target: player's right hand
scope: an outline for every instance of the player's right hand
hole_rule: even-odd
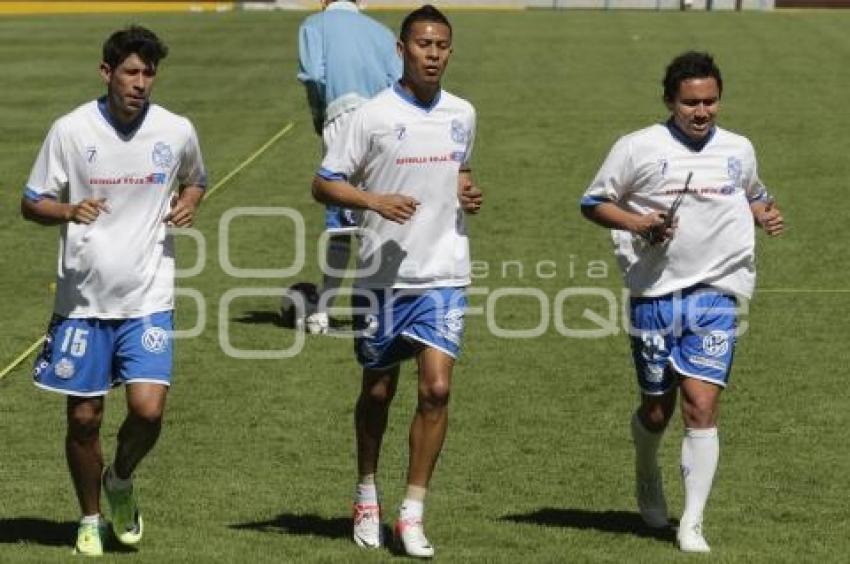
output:
[[[643,215],[639,218],[637,227],[633,230],[651,244],[656,245],[662,244],[668,241],[673,237],[678,224],[678,217],[673,218],[673,221],[667,224],[667,215],[663,212],[653,212]]]
[[[81,224],[91,224],[97,219],[102,212],[108,213],[111,211],[106,203],[106,198],[87,198],[76,204],[71,205],[67,218],[68,221]]]
[[[411,197],[397,194],[379,195],[371,207],[371,209],[379,214],[384,218],[395,223],[404,224],[413,216],[420,202]]]

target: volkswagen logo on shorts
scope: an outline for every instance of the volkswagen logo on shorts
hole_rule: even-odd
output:
[[[169,338],[168,333],[166,330],[160,327],[149,327],[144,333],[141,338],[141,342],[144,349],[152,353],[161,353],[165,351],[167,347]]]
[[[728,337],[726,333],[722,331],[713,331],[703,338],[703,348],[706,354],[712,356],[723,356],[728,350],[729,346]]]

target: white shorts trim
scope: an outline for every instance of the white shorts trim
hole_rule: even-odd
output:
[[[326,227],[325,232],[332,234],[352,234],[358,232],[360,226],[351,226],[349,227]]]
[[[427,340],[417,336],[411,334],[407,332],[402,332],[400,335],[410,340],[415,341],[442,352],[453,359],[457,359],[456,355],[453,354],[449,351],[444,348],[437,345]]]
[[[106,396],[109,392],[109,390],[103,391],[85,393],[51,387],[38,382],[32,382],[35,386],[41,389],[66,396],[81,397],[87,397],[89,398]]]
[[[158,384],[162,385],[166,387],[170,387],[170,383],[162,380],[153,379],[148,377],[134,377],[126,379],[122,379],[119,381],[123,384],[140,383],[147,383]]]
[[[714,379],[701,375],[693,374],[683,370],[676,364],[675,360],[671,357],[669,363],[677,373],[681,376],[688,378],[695,379],[703,381],[717,385],[722,388],[726,388],[726,384],[725,382]]]

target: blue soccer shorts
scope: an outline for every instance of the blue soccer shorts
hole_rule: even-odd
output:
[[[727,385],[731,369],[736,341],[737,317],[737,301],[735,297],[704,285],[700,285],[675,293],[655,298],[631,298],[630,303],[632,352],[639,386],[644,394],[659,395],[667,392],[677,383],[676,376],[668,368],[683,376],[706,381],[723,387]]]
[[[326,206],[325,211],[325,230],[330,233],[335,234],[349,233],[357,230],[358,226],[358,213],[351,209],[332,206]]]
[[[165,311],[138,318],[123,319],[67,318],[55,315],[51,320],[42,349],[35,361],[33,375],[35,385],[41,388],[73,396],[91,397],[105,395],[111,387],[124,383],[147,382],[170,385],[173,356],[173,311]]]
[[[358,362],[365,368],[376,369],[389,368],[412,357],[424,346],[439,350],[455,359],[460,354],[464,325],[464,315],[467,305],[465,289],[458,287],[418,289],[357,289],[352,298],[355,335],[354,346]]]

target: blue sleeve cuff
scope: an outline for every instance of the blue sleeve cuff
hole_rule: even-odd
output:
[[[29,187],[25,187],[24,194],[24,198],[32,202],[37,202],[45,198],[47,198],[55,200],[57,198],[51,194],[40,193],[36,191]]]
[[[317,176],[329,181],[347,181],[347,176],[342,173],[334,172],[324,168],[320,168],[317,172]]]
[[[749,197],[748,200],[749,203],[754,203],[758,201],[765,202],[770,201],[771,197],[767,191],[768,190],[762,190],[760,193],[753,197]]]
[[[594,196],[583,196],[580,202],[581,207],[594,207],[603,203],[609,203],[612,201],[609,199],[604,197]]]

